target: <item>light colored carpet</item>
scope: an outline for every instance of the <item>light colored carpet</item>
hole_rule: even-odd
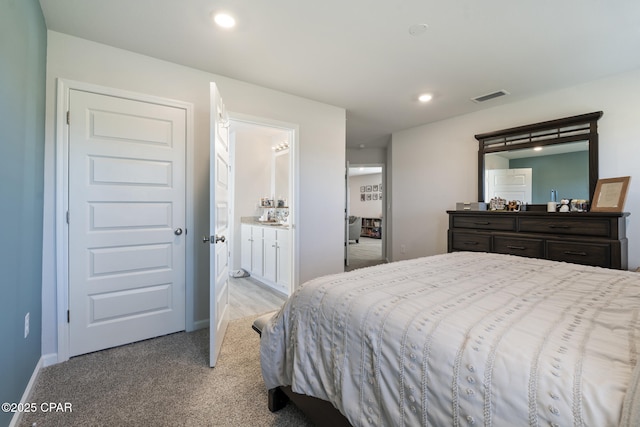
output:
[[[291,404],[275,414],[267,409],[267,392],[261,376],[259,361],[259,336],[250,327],[257,315],[231,321],[224,341],[217,367],[208,368],[208,329],[187,333],[179,333],[73,358],[65,363],[43,368],[29,402],[36,402],[39,408],[42,402],[71,403],[72,413],[45,413],[40,411],[24,414],[20,426],[232,426],[311,426],[303,414]]]

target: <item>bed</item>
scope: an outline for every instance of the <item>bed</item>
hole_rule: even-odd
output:
[[[518,426],[640,426],[640,368],[636,368],[640,338],[640,274],[558,262],[487,253],[458,252],[404,261],[314,279],[301,286],[263,327],[260,348],[261,367],[265,384],[271,392],[287,388],[297,394],[331,403],[352,426],[446,426],[453,425]]]

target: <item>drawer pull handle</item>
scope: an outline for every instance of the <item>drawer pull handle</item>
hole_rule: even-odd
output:
[[[549,228],[556,229],[554,228],[563,229],[569,229],[570,227],[571,226],[563,225],[549,225]]]
[[[521,250],[525,250],[526,248],[527,247],[519,246],[515,246],[509,245],[506,247],[510,249]]]
[[[569,255],[587,256],[588,254],[585,252],[568,251],[564,251],[564,254]]]
[[[480,243],[473,241],[466,241],[468,242],[463,242],[463,244],[468,245],[477,245]]]
[[[474,225],[490,225],[491,223],[487,221],[488,222],[474,222]]]

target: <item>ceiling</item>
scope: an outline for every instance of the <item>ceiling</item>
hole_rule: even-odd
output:
[[[348,173],[350,177],[355,176],[367,175],[376,174],[381,174],[382,172],[382,167],[365,167],[357,166],[355,167],[349,167]]]
[[[549,0],[527,1],[501,0],[325,0],[319,1],[275,0],[39,0],[49,29],[341,107],[347,110],[347,147],[381,147],[386,145],[392,132],[511,102],[640,67],[640,2],[633,0]],[[238,25],[230,31],[219,28],[212,23],[211,14],[218,11],[227,11],[235,17]],[[504,89],[509,95],[478,104],[469,99]],[[416,35],[410,34],[410,27],[426,23],[426,31]],[[416,98],[423,93],[431,93],[434,98],[422,105]]]

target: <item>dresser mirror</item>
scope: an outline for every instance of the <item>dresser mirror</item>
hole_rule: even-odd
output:
[[[602,115],[602,111],[587,114],[496,131],[475,136],[479,142],[478,163],[478,200],[488,203],[491,198],[498,197],[508,200],[518,200],[529,205],[542,205],[551,200],[551,190],[555,190],[559,198],[580,199],[591,200],[598,178],[598,142],[597,121]]]

